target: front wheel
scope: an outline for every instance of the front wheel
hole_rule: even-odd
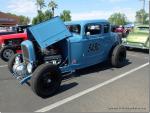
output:
[[[14,67],[16,57],[18,56],[22,58],[22,55],[20,54],[16,54],[12,56],[11,57],[8,62],[8,68],[11,73],[13,73],[13,65]]]
[[[39,96],[43,98],[46,98],[51,96],[56,93],[57,90],[59,89],[62,79],[60,71],[58,67],[54,65],[48,64],[43,64],[40,66],[35,70],[31,79],[31,87],[34,93],[35,93]]]
[[[126,48],[122,45],[117,45],[113,50],[111,58],[111,62],[112,66],[119,68],[123,66],[126,59]]]
[[[1,55],[2,60],[7,61],[5,62],[9,61],[9,59],[15,54],[15,50],[14,52],[13,48],[9,47],[5,47],[3,48],[2,48],[0,52],[0,57]]]

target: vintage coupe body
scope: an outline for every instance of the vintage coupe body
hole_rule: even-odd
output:
[[[126,50],[124,46],[120,44],[120,40],[117,34],[110,32],[110,24],[105,20],[91,20],[71,22],[66,22],[65,25],[59,17],[55,17],[55,18],[31,27],[27,31],[29,40],[22,42],[21,47],[23,52],[22,56],[17,54],[12,57],[8,63],[8,67],[13,76],[19,80],[21,84],[27,83],[29,79],[30,81],[32,90],[39,96],[44,98],[53,95],[58,89],[61,83],[62,75],[68,72],[73,72],[76,70],[80,69],[100,63],[110,59],[111,64],[116,67],[121,67],[126,58]]]
[[[142,26],[138,26],[134,28],[132,32],[131,31],[126,39],[123,39],[123,43],[126,47],[133,48],[148,49],[150,48],[149,41],[149,26],[141,25]]]

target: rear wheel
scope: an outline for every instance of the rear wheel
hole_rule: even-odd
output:
[[[15,54],[15,50],[14,52],[13,48],[9,47],[5,47],[1,49],[3,50],[0,51],[0,55],[3,60],[7,62],[11,57],[12,56]]]
[[[60,71],[58,67],[54,65],[48,64],[43,64],[40,66],[35,70],[31,79],[31,87],[34,93],[35,93],[39,96],[43,98],[46,98],[51,96],[56,93],[56,92],[59,88],[61,83],[61,79],[62,80]]]
[[[125,62],[126,58],[126,48],[122,45],[117,45],[114,49],[112,53],[111,60],[112,67],[113,66],[118,68],[123,66]]]

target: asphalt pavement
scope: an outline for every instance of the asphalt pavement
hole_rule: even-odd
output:
[[[127,57],[127,61],[125,66],[121,68],[113,68],[106,63],[102,63],[85,69],[79,71],[75,73],[71,74],[65,76],[60,89],[57,94],[47,99],[43,99],[37,96],[32,92],[31,88],[27,85],[20,85],[18,81],[14,79],[8,71],[7,67],[7,63],[0,61],[0,112],[32,112],[36,111],[43,112],[49,111],[58,112],[68,112],[72,111],[77,112],[149,112],[149,63],[148,65],[149,54],[142,51],[128,51]]]

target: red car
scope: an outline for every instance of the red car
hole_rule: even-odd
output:
[[[14,55],[16,53],[21,53],[21,47],[20,45],[22,41],[27,40],[27,34],[25,33],[19,33],[15,34],[3,35],[0,36],[0,55],[1,59],[5,60],[3,61],[8,61],[12,55]]]
[[[118,33],[121,38],[123,38],[127,36],[128,35],[130,31],[122,26],[120,26],[114,30],[116,31],[114,32]]]

